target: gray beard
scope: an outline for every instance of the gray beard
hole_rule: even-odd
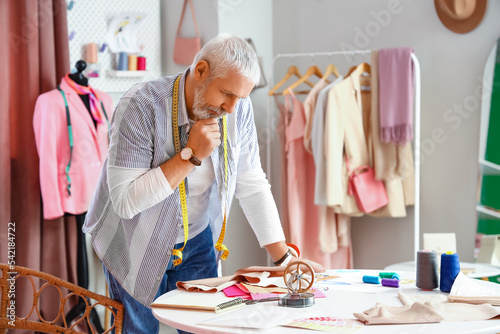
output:
[[[223,116],[228,115],[226,111],[222,109],[208,105],[202,97],[205,92],[207,88],[206,84],[198,86],[195,90],[195,95],[193,103],[193,114],[198,120],[211,118],[215,118],[219,119]],[[210,112],[210,110],[216,112],[217,116]]]

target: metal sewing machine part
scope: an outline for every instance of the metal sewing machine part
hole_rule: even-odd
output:
[[[279,298],[278,303],[281,306],[298,308],[302,308],[311,306],[315,304],[314,294],[307,292],[312,286],[314,282],[314,270],[310,265],[302,261],[297,261],[292,263],[291,263],[286,267],[283,278],[288,290],[287,294]]]

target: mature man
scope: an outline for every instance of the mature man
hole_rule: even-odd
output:
[[[83,231],[91,233],[94,247],[103,265],[111,297],[122,302],[125,308],[124,333],[158,333],[159,325],[148,306],[158,296],[177,287],[175,282],[217,276],[217,262],[229,253],[223,244],[227,216],[233,197],[237,198],[260,243],[279,266],[295,260],[289,252],[269,185],[261,166],[252,106],[249,95],[259,78],[257,57],[250,45],[238,37],[222,34],[209,41],[196,56],[192,65],[178,76],[164,77],[136,85],[122,97],[113,116],[109,152]],[[313,262],[315,270],[322,271],[321,267]]]

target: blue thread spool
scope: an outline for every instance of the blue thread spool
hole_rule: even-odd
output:
[[[117,70],[124,71],[128,70],[128,57],[127,53],[123,52],[120,52],[119,54],[118,65]]]
[[[379,284],[380,282],[380,278],[377,276],[364,275],[363,277],[363,281],[364,283]]]
[[[450,292],[453,284],[457,275],[458,275],[460,271],[460,267],[459,258],[458,254],[452,252],[442,253],[441,258],[440,281],[440,290],[443,292]]]
[[[382,285],[385,286],[390,287],[394,287],[399,288],[400,286],[400,281],[399,279],[395,279],[383,278],[382,281]]]
[[[391,279],[395,279],[400,280],[401,279],[399,274],[398,273],[394,273],[391,278]]]

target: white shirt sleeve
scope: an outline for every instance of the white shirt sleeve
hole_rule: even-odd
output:
[[[285,239],[278,212],[273,196],[270,189],[270,185],[263,170],[261,167],[242,173],[238,174],[236,184],[235,197],[239,199],[239,203],[257,238],[261,247],[280,241],[284,241]]]
[[[172,194],[173,190],[160,167],[152,168],[154,169],[129,168],[114,166],[108,166],[108,183],[110,196],[114,211],[122,218],[129,219],[133,217],[137,214],[157,204]]]

